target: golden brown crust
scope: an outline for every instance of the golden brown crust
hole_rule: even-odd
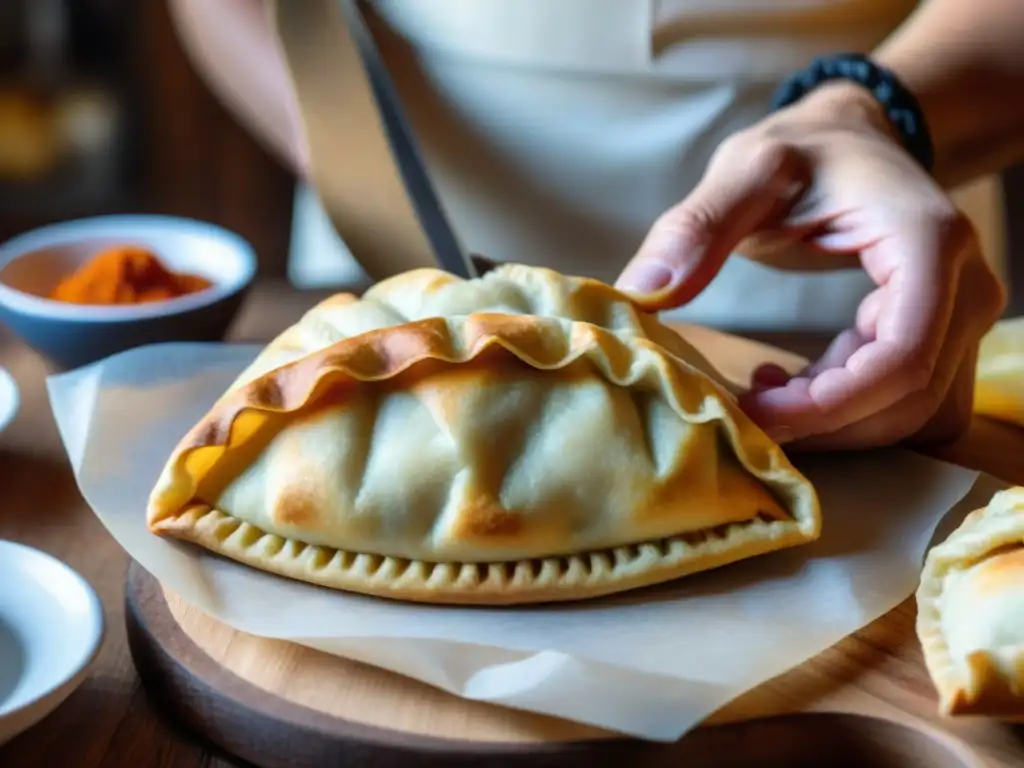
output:
[[[276,339],[176,447],[150,499],[147,522],[152,532],[185,539],[261,569],[334,588],[428,602],[501,603],[576,599],[637,587],[816,539],[821,523],[815,490],[772,441],[740,411],[730,394],[682,339],[637,311],[615,291],[599,283],[552,277],[551,271],[516,268],[507,271],[530,290],[500,274],[475,294],[456,278],[425,269],[379,284],[370,293],[391,295],[393,305],[337,298],[324,302]],[[376,428],[368,393],[396,392],[415,399],[445,433],[472,416],[470,401],[482,391],[498,399],[531,378],[541,378],[574,409],[585,396],[597,412],[583,410],[555,432],[542,424],[519,423],[494,438],[449,435],[440,456],[454,445],[458,487],[425,521],[398,509],[405,522],[376,517],[335,487],[338,477],[305,465],[311,450],[332,450]],[[519,483],[529,500],[510,501],[508,475],[523,468],[512,453],[480,461],[459,452],[493,451],[472,440],[513,444],[541,434],[563,447],[550,459],[557,462],[595,447],[583,441],[585,419],[607,416],[610,408],[627,408],[605,427],[601,440],[625,440],[623,429],[638,430],[619,465],[605,468],[623,472],[611,505],[580,535],[570,527],[584,510],[567,509],[557,492],[534,499],[534,483]],[[278,459],[238,493],[266,507],[260,518],[233,515],[221,495],[247,473],[271,443]],[[426,483],[416,505],[439,504],[427,465],[413,467],[407,458],[391,484]],[[445,309],[512,308],[510,312],[479,311],[406,321],[434,301]],[[626,552],[633,545],[649,554],[603,569],[602,551]],[[350,431],[314,442],[307,434],[345,420]],[[370,453],[346,458],[365,481]],[[411,542],[400,542],[395,525],[419,527]],[[607,400],[607,388],[637,393],[622,401]],[[557,579],[548,572],[559,563],[576,563]],[[378,542],[346,554],[346,541]],[[600,468],[576,467],[575,484]],[[360,408],[369,409],[369,422],[351,426]],[[379,562],[372,572],[345,564]],[[383,322],[384,326],[356,333],[351,330]],[[504,406],[513,417],[526,406]],[[643,398],[657,400],[656,413]]]
[[[1013,719],[1024,717],[1024,601],[1019,600],[1024,576],[1024,488],[1013,488],[997,493],[986,507],[971,512],[955,531],[928,553],[916,597],[918,606],[917,629],[927,668],[939,695],[939,711],[946,715],[983,715]]]

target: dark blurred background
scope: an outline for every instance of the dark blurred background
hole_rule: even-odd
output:
[[[262,275],[283,276],[289,239],[294,179],[234,122],[194,73],[178,42],[164,0],[0,0],[0,240],[32,227],[64,219],[118,212],[168,213],[212,221],[239,232],[253,244],[261,260]]]
[[[176,37],[164,0],[0,0],[0,239],[51,221],[114,212],[152,212],[189,216],[211,221],[239,232],[255,246],[264,277],[284,277],[295,179],[256,143],[217,102],[192,69]],[[1007,257],[1002,269],[1012,290],[1009,314],[1024,314],[1024,167],[1003,175]]]

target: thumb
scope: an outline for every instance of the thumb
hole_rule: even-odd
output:
[[[742,240],[784,214],[808,185],[810,176],[808,165],[798,151],[790,145],[772,142],[752,149],[749,141],[729,140],[719,149],[701,180],[688,197],[659,217],[615,285],[650,312],[687,304],[697,296],[719,272],[726,259]]]

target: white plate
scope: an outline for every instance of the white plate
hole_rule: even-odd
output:
[[[0,652],[0,745],[34,725],[64,701],[84,679],[101,643],[104,631],[104,617],[101,602],[89,584],[65,564],[45,553],[10,541],[0,541]]]
[[[0,433],[10,424],[17,412],[19,407],[20,397],[18,388],[14,380],[8,372],[2,367],[0,367]]]

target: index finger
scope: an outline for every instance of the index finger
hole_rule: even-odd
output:
[[[616,283],[646,311],[658,311],[689,303],[708,286],[739,242],[779,216],[807,184],[809,171],[801,154],[789,145],[766,141],[755,144],[735,138],[722,146],[697,185],[683,201],[667,211],[656,221]],[[650,277],[656,274],[661,278],[655,281]]]

